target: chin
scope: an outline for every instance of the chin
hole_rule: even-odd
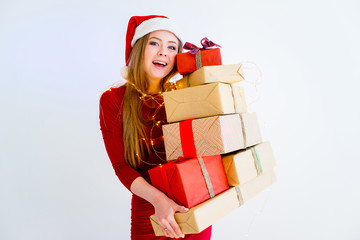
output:
[[[159,73],[150,75],[149,77],[153,79],[160,79],[160,80],[167,76],[170,72],[165,72],[167,73]]]

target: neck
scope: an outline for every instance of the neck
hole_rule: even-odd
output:
[[[162,81],[153,81],[149,80],[149,88],[147,89],[147,93],[152,94],[154,94],[159,93],[161,88],[160,87],[160,82]]]

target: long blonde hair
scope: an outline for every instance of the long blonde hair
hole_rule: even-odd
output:
[[[140,97],[141,97],[138,91],[139,90],[145,93],[149,87],[149,83],[145,72],[143,62],[145,49],[150,34],[147,34],[136,42],[131,52],[128,67],[128,82],[133,84],[139,89],[135,89],[131,84],[126,84],[123,106],[123,130],[124,152],[125,158],[128,164],[134,168],[137,168],[140,164],[144,154],[144,150],[143,144],[140,143],[140,139],[145,138],[144,124],[149,123],[143,118],[141,110],[142,109]],[[160,88],[161,92],[170,90],[171,86],[169,81],[177,72],[176,64],[169,74],[163,78],[160,84]],[[181,43],[179,39],[178,52],[182,52]],[[145,140],[147,150],[150,151],[149,144]]]

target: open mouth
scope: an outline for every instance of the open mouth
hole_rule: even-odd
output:
[[[160,61],[153,61],[152,63],[157,66],[162,67],[168,66],[167,65],[167,63]]]

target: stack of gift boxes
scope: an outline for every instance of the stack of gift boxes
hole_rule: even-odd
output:
[[[163,93],[166,112],[169,124],[163,126],[164,140],[167,160],[170,162],[149,170],[150,177],[153,185],[165,193],[177,203],[191,209],[187,213],[175,213],[175,218],[184,234],[198,233],[214,223],[272,184],[275,180],[274,171],[275,162],[269,142],[262,142],[259,126],[256,114],[247,111],[243,89],[233,84],[244,80],[242,64],[222,65],[219,47],[210,49],[197,49],[177,55],[177,64],[178,70],[184,77],[176,82],[177,90]],[[162,236],[163,232],[157,222],[155,215],[151,215],[150,219],[156,235]],[[209,45],[206,38],[205,47]]]

